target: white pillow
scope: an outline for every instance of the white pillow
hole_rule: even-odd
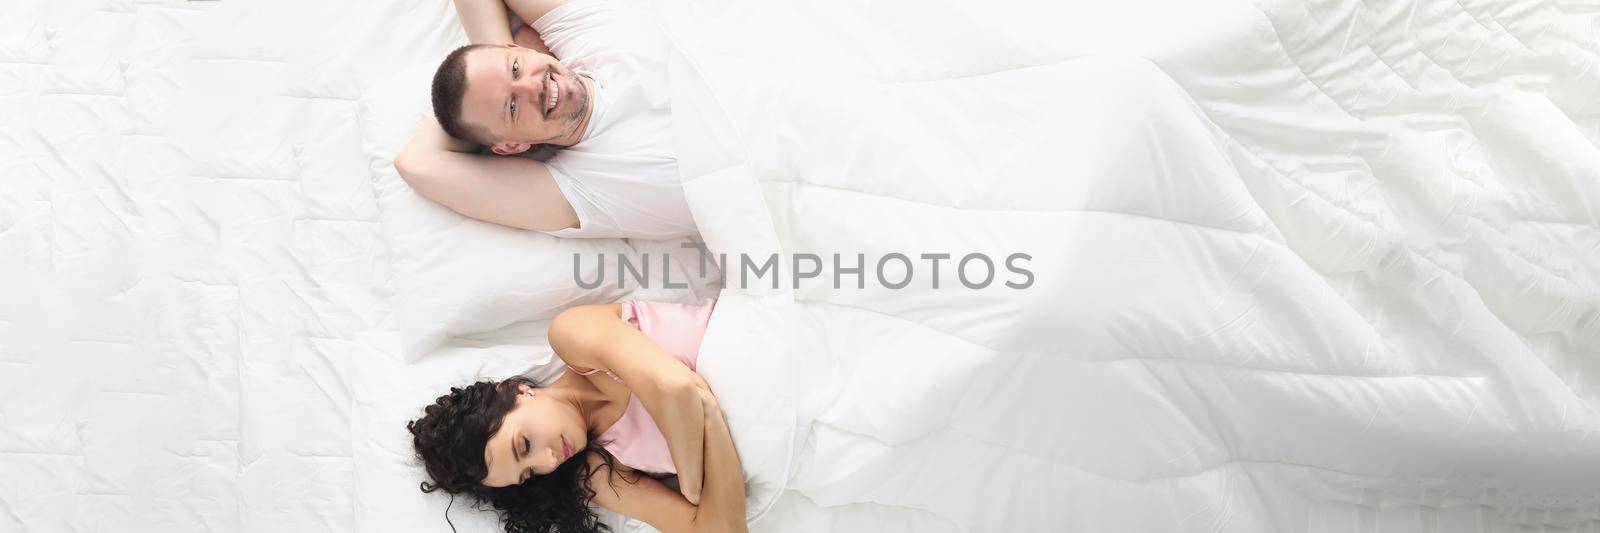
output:
[[[630,279],[626,288],[616,286],[616,261],[625,254],[638,264],[638,254],[625,239],[565,239],[470,219],[415,193],[394,170],[393,157],[406,144],[420,119],[430,110],[429,87],[436,65],[425,64],[406,69],[370,87],[359,103],[363,148],[369,159],[382,229],[394,263],[394,299],[403,363],[415,362],[453,337],[491,332],[516,323],[549,319],[563,309],[580,304],[613,302],[629,296],[636,290]],[[716,276],[688,280],[690,289],[649,289],[640,293],[645,299],[693,302],[709,295]],[[603,253],[606,263],[605,284],[586,290],[574,281],[574,253],[583,257],[583,280],[596,280],[598,259]],[[672,257],[674,273],[693,274],[695,256],[685,253]],[[654,247],[677,248],[676,241],[640,241]],[[659,254],[651,254],[652,270],[661,271]]]

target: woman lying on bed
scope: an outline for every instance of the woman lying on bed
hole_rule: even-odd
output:
[[[550,324],[549,343],[570,368],[551,383],[542,387],[521,376],[457,387],[426,408],[423,418],[407,423],[417,453],[433,482],[422,482],[423,492],[466,493],[497,508],[508,532],[595,531],[602,527],[588,501],[647,523],[662,531],[745,531],[745,491],[741,466],[716,398],[694,369],[701,337],[716,300],[698,306],[631,301],[620,304],[581,306],[563,312]],[[676,474],[677,492],[660,480]]]

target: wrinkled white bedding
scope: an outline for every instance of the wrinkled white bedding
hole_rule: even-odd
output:
[[[527,288],[535,280],[568,281],[559,265],[528,265],[532,260],[569,260],[575,249],[631,254],[679,250],[668,243],[605,241],[554,245],[536,235],[516,235],[431,212],[393,188],[391,157],[426,103],[408,107],[380,88],[407,70],[432,65],[465,39],[448,0],[323,2],[311,0],[189,2],[180,0],[24,1],[6,3],[0,24],[0,319],[0,532],[445,531],[445,499],[421,494],[402,424],[447,387],[475,379],[556,372],[543,338],[551,298],[574,298],[572,286]],[[488,516],[454,507],[452,517],[465,531],[492,529]],[[647,292],[654,300],[702,295],[687,289]],[[583,292],[581,299],[628,297],[633,291]],[[501,314],[485,307],[524,304]]]
[[[751,479],[756,531],[1096,530],[1410,531],[1596,530],[1600,518],[1600,387],[1599,76],[1596,9],[1581,2],[1415,0],[1398,3],[1260,0],[1207,2],[672,2],[659,6],[686,59],[676,90],[690,199],[709,245],[721,252],[1032,254],[1032,288],[965,290],[947,277],[941,290],[731,289],[700,362],[725,399]],[[448,1],[18,1],[0,20],[0,531],[444,532],[444,498],[420,495],[402,423],[447,386],[480,377],[552,373],[538,317],[490,332],[454,323],[444,346],[412,360],[396,314],[403,283],[375,184],[393,142],[366,132],[397,116],[362,116],[362,101],[398,71],[432,63],[464,39]],[[459,531],[493,531],[492,516],[454,507]]]
[[[683,54],[675,86],[687,192],[708,245],[727,254],[866,254],[869,266],[886,253],[1029,253],[1036,282],[1027,290],[963,288],[946,262],[944,288],[933,289],[925,260],[911,289],[832,287],[830,281],[723,291],[724,302],[753,297],[765,314],[792,317],[769,328],[716,328],[701,364],[753,357],[787,358],[794,367],[795,446],[782,498],[757,522],[758,530],[1415,531],[1592,530],[1600,525],[1600,166],[1600,68],[1593,10],[1532,2],[1410,2],[1389,6],[1350,1],[1183,4],[1143,2],[1109,13],[1044,2],[772,2],[664,4]],[[721,390],[738,436],[772,431],[740,426],[738,405],[773,401]]]

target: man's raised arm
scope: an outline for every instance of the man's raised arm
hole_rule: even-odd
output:
[[[474,153],[477,146],[448,136],[430,113],[422,120],[407,146],[396,156],[395,165],[400,175],[416,192],[465,216],[515,228],[545,231],[553,231],[579,226],[579,219],[543,163],[523,157],[490,156]]]
[[[472,44],[501,44],[512,41],[513,36],[510,29],[510,21],[507,12],[507,4],[501,0],[454,0],[458,18]]]
[[[499,45],[508,42],[514,42],[524,47],[547,54],[551,53],[536,31],[532,29],[531,23],[566,0],[454,0],[459,19],[471,43]],[[508,8],[524,21],[524,26],[513,35],[510,29],[510,19],[507,12]]]

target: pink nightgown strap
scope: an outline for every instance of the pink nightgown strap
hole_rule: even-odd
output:
[[[582,371],[572,370],[577,374],[582,376],[586,376],[591,375],[600,370],[598,369],[590,369],[587,371]],[[621,379],[607,369],[606,374],[612,379],[618,383],[622,383]],[[572,369],[570,366],[567,368]]]

